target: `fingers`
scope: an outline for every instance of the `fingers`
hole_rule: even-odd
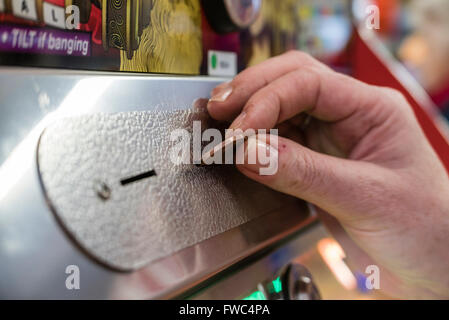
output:
[[[317,66],[317,68],[328,68],[306,54],[296,51],[291,51],[282,55],[269,59],[254,67],[249,68],[239,74],[230,82],[222,84],[215,88],[211,93],[212,97],[208,104],[208,109],[211,116],[218,120],[232,120],[240,113],[244,105],[253,94],[276,79],[306,64],[308,65],[312,64]]]
[[[342,221],[353,219],[358,217],[366,211],[363,206],[366,201],[377,189],[373,187],[378,182],[388,178],[385,169],[369,163],[360,162],[337,158],[314,152],[290,140],[280,137],[270,136],[266,139],[254,136],[249,138],[245,148],[246,161],[242,164],[237,165],[238,169],[249,178],[266,185],[276,190],[305,200],[316,205],[326,211],[331,213],[338,219]],[[257,152],[257,158],[261,153],[265,152],[275,156],[269,158],[272,163],[249,162],[248,156]],[[262,174],[261,168],[271,167],[270,174]],[[365,194],[365,184],[367,192],[371,193]]]
[[[305,112],[320,120],[328,122],[338,122],[349,118],[369,108],[380,106],[379,99],[381,89],[368,85],[346,76],[327,70],[305,66],[276,79],[254,93],[246,103],[241,114],[237,117],[231,125],[232,129],[240,128],[244,131],[248,128],[259,129],[269,129],[282,122],[295,116],[300,113]]]

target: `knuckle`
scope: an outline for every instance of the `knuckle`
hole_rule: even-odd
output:
[[[392,88],[381,88],[383,95],[387,98],[386,101],[388,105],[392,110],[393,112],[397,112],[401,114],[413,113],[404,94],[397,90]]]
[[[281,98],[279,93],[277,90],[267,89],[257,95],[252,97],[247,103],[244,107],[243,110],[248,114],[252,112],[257,108],[257,110],[261,111],[265,114],[269,114],[275,116],[273,117],[279,116],[279,112],[281,103]]]
[[[298,59],[310,61],[315,61],[315,59],[309,54],[303,51],[295,50],[292,49],[292,50],[287,51],[286,55],[288,55]]]
[[[257,65],[249,67],[237,75],[232,81],[234,87],[239,88],[243,90],[247,90],[245,88],[247,84],[256,85],[259,87],[265,87],[269,82],[267,76],[264,72],[261,72],[261,69]]]
[[[295,72],[295,77],[297,80],[301,80],[306,78],[307,80],[306,85],[307,83],[311,84],[315,84],[321,80],[322,75],[323,71],[315,66],[306,66],[302,69],[300,69]],[[306,74],[306,76],[303,75]]]
[[[249,76],[254,73],[254,66],[250,67],[249,67],[238,74],[232,79],[233,84],[240,84],[246,80]]]
[[[306,192],[312,188],[316,183],[318,176],[316,169],[316,165],[314,160],[312,156],[307,152],[302,152],[295,155],[287,165],[288,167],[286,171],[291,177],[288,181],[286,188],[298,194],[302,194]]]
[[[383,88],[385,94],[393,100],[395,101],[402,102],[406,101],[406,99],[404,95],[399,91],[393,88],[387,88]]]
[[[318,105],[321,93],[322,79],[325,75],[322,70],[321,70],[316,67],[310,66],[305,68],[302,70],[298,70],[295,75],[294,79],[294,84],[297,88],[301,88],[303,90],[304,100],[309,101],[310,105],[310,111]]]
[[[310,54],[303,51],[295,50],[289,50],[291,51],[287,51],[286,55],[291,56],[293,59],[298,61],[298,68],[302,69],[305,68],[315,69],[316,71],[321,70],[331,70],[328,66],[318,60]]]

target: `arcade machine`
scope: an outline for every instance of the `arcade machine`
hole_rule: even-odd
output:
[[[396,79],[354,26],[351,1],[262,0],[0,0],[0,191],[0,298],[119,299],[211,298],[217,299],[311,299],[335,297],[328,290],[330,280],[319,272],[329,261],[324,258],[309,266],[305,258],[322,246],[339,251],[315,216],[312,207],[300,200],[275,192],[246,179],[231,166],[204,167],[192,165],[174,165],[168,158],[171,146],[170,131],[181,128],[191,132],[193,120],[200,120],[205,128],[213,125],[203,108],[212,88],[234,76],[240,70],[291,49],[305,50],[335,68],[363,79],[363,68],[357,65],[357,55],[367,55],[385,71],[386,77]],[[437,148],[446,142],[426,110],[422,117]],[[357,290],[356,278],[345,287]],[[420,102],[414,104],[419,113]]]

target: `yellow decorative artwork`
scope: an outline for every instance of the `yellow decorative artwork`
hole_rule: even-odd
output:
[[[187,74],[199,74],[202,60],[202,46],[201,15],[200,0],[155,0],[152,4],[148,22],[144,21],[148,26],[143,30],[138,47],[133,53],[131,58],[125,50],[120,52],[121,60],[120,71],[126,71],[168,73]]]

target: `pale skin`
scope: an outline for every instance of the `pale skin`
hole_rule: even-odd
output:
[[[228,83],[220,85],[212,91],[212,97],[208,104],[208,110],[213,119],[231,121],[231,129],[264,129],[279,128],[280,137],[276,148],[278,155],[278,171],[273,175],[259,175],[259,164],[245,164],[236,166],[246,176],[279,191],[305,200],[315,205],[322,220],[344,249],[352,269],[362,271],[369,265],[378,265],[381,270],[381,289],[383,293],[394,298],[440,299],[449,298],[449,180],[445,169],[424,135],[406,99],[394,90],[368,85],[334,71],[304,53],[292,51],[245,70]],[[303,119],[308,115],[312,119],[306,127]]]

